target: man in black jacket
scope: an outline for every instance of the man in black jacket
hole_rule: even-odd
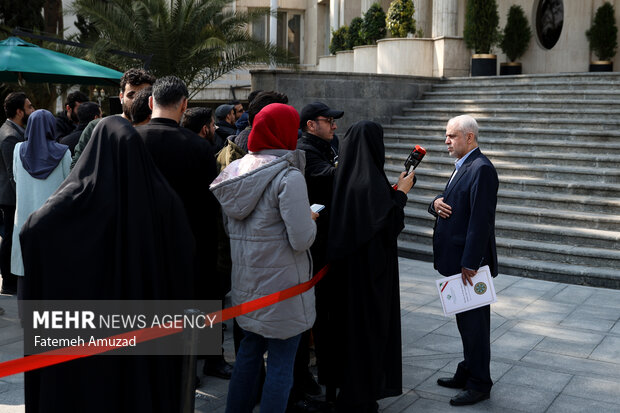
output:
[[[3,280],[1,293],[6,294],[15,294],[17,286],[17,277],[10,272],[13,225],[16,205],[15,183],[13,175],[13,154],[16,143],[25,141],[24,134],[28,117],[34,110],[33,105],[23,92],[12,92],[5,98],[4,107],[7,119],[0,129],[0,150],[2,155],[0,159],[0,211],[2,212],[3,222],[2,240],[0,244],[0,270]]]
[[[84,103],[90,101],[87,95],[80,91],[75,91],[68,94],[63,111],[57,114],[56,119],[55,137],[58,142],[63,137],[69,134],[75,130],[79,122],[77,111],[81,103]]]
[[[194,291],[188,291],[187,299],[208,300],[220,300],[220,281],[217,276],[216,268],[217,254],[217,237],[216,214],[218,214],[218,202],[208,188],[217,175],[215,157],[211,145],[195,133],[178,125],[187,107],[188,91],[183,81],[174,76],[166,76],[155,81],[149,102],[152,109],[152,119],[147,125],[135,127],[141,136],[153,160],[172,188],[176,191],[184,205],[195,240],[195,260]],[[232,369],[221,356],[219,368],[229,378]]]
[[[228,137],[232,135],[236,135],[235,118],[235,110],[233,105],[227,104],[225,105],[221,105],[216,108],[215,113],[216,122],[215,139],[216,153],[223,148]]]
[[[331,109],[325,104],[320,102],[314,102],[303,107],[300,116],[300,127],[302,131],[302,135],[298,142],[297,148],[305,151],[306,157],[305,174],[310,204],[320,204],[325,206],[317,220],[317,234],[311,252],[315,274],[327,263],[325,259],[332,195],[333,182],[336,169],[337,153],[332,144],[337,126],[335,120],[343,116],[345,112]],[[309,331],[302,336],[295,363],[294,382],[290,400],[296,405],[290,410],[297,411],[312,411],[312,402],[304,397],[304,393],[311,394],[321,391],[308,370],[309,354]],[[315,286],[317,318],[313,328],[319,369],[319,379],[321,379],[321,346],[328,338],[323,335],[321,328],[324,324],[323,320],[325,316],[323,303],[326,298],[325,284],[320,283]],[[328,400],[332,396],[328,393]]]

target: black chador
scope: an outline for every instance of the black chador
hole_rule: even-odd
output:
[[[194,243],[183,205],[156,167],[138,134],[126,120],[115,116],[101,121],[72,172],[61,186],[41,208],[30,216],[21,233],[21,239],[25,269],[25,300],[139,300],[186,299],[193,289]],[[181,359],[176,356],[112,356],[100,355],[72,361],[25,373],[26,412],[171,412],[179,410],[180,401]]]
[[[404,207],[408,196],[391,188],[383,170],[385,153],[381,126],[372,122],[360,122],[350,127],[340,144],[340,158],[335,177],[328,246],[328,259],[332,264],[330,271],[323,281],[330,290],[329,326],[331,342],[326,371],[320,376],[330,378],[328,385],[340,388],[337,403],[342,411],[360,412],[377,411],[376,400],[402,394],[401,338],[397,245],[397,236],[404,227]]]

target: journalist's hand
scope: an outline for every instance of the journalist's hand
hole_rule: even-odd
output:
[[[312,220],[316,221],[316,220],[319,216],[319,214],[312,211],[309,212],[311,212],[311,216]]]
[[[444,198],[442,196],[441,198],[437,198],[434,202],[434,209],[440,217],[446,219],[450,217],[452,212],[451,210],[451,206],[443,202]]]
[[[403,171],[400,175],[397,185],[397,190],[401,191],[406,194],[410,191],[413,186],[413,180],[415,173],[414,171],[411,171],[407,176],[405,171]]]

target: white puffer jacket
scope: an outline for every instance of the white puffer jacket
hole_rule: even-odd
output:
[[[303,151],[265,150],[260,152],[247,155],[243,158],[231,163],[209,187],[221,204],[231,244],[232,272],[232,303],[236,305],[291,287],[309,280],[312,275],[312,264],[309,251],[316,234],[316,224],[311,218],[305,180],[301,171],[304,170],[305,156]],[[237,321],[242,328],[268,338],[287,339],[311,328],[316,318],[314,289],[284,301],[239,317]]]

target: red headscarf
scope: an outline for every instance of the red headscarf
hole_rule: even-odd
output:
[[[255,117],[253,121],[251,132],[248,139],[248,149],[252,152],[256,152],[268,149],[280,149],[295,150],[297,143],[297,136],[299,121],[299,115],[293,107],[288,105],[277,103],[272,103],[261,110]]]

